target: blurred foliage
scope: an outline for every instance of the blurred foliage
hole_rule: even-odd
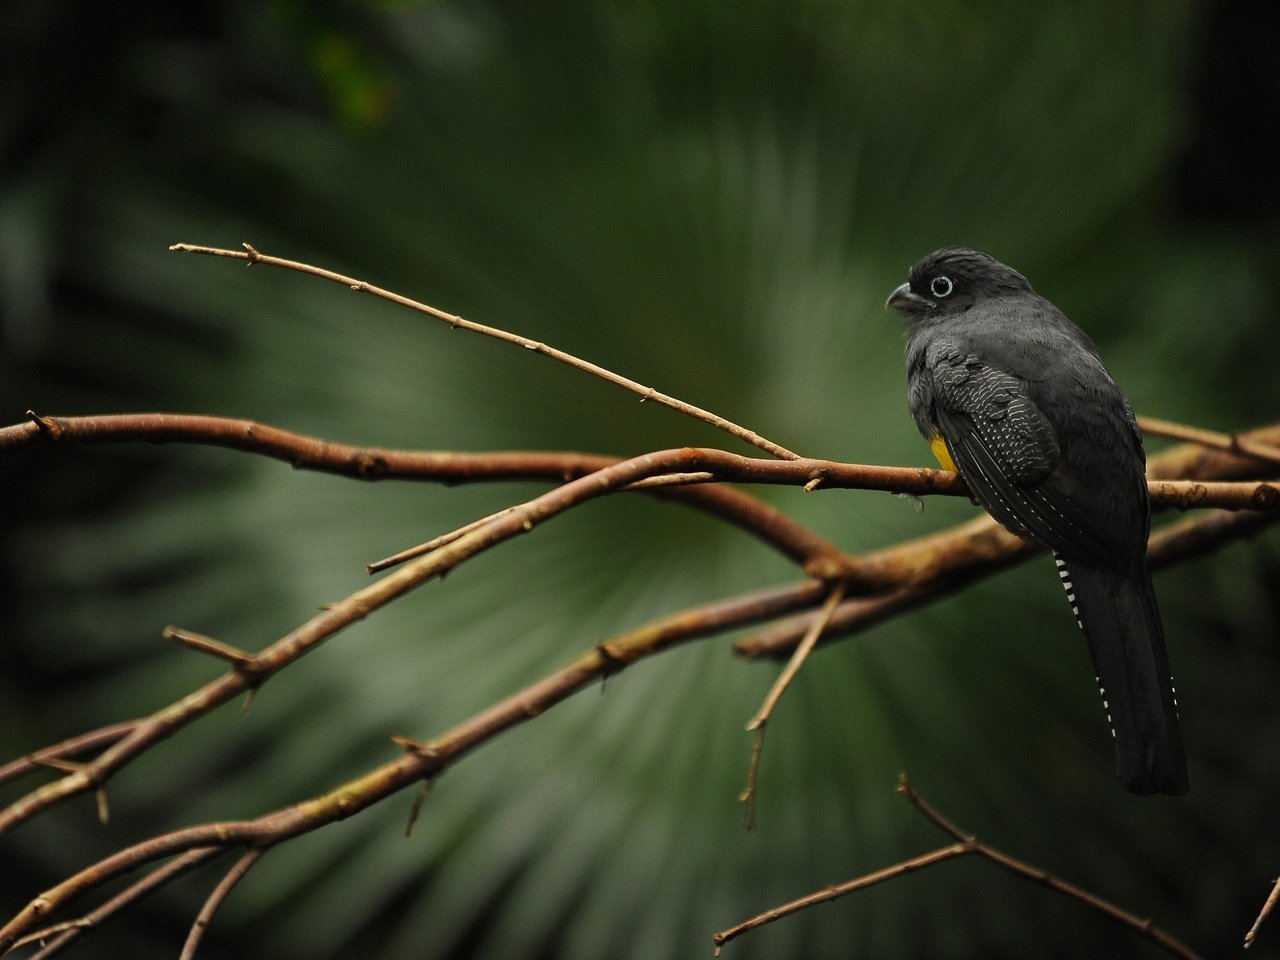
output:
[[[918,464],[928,457],[905,412],[899,326],[880,306],[917,256],[948,243],[977,245],[1016,265],[1091,332],[1140,411],[1227,430],[1273,419],[1280,220],[1273,156],[1280,90],[1270,45],[1277,8],[1258,3],[552,3],[258,3],[105,5],[8,0],[0,14],[5,80],[0,86],[0,396],[5,416],[167,409],[244,416],[342,441],[441,449],[570,448],[625,454],[728,438],[566,369],[306,278],[166,252],[173,241],[256,247],[352,273],[463,315],[542,339],[735,419],[807,455]],[[1270,536],[1158,576],[1183,702],[1194,789],[1185,800],[1134,799],[1119,789],[1083,649],[1049,567],[1039,561],[817,655],[771,724],[757,830],[745,834],[737,804],[750,744],[742,729],[776,671],[734,660],[724,640],[695,644],[638,666],[485,747],[436,784],[412,841],[401,838],[409,796],[272,852],[219,913],[201,957],[703,957],[713,932],[772,904],[942,843],[892,791],[900,769],[947,813],[991,842],[1150,916],[1210,955],[1239,942],[1280,863],[1271,802],[1277,791],[1277,552]],[[533,483],[454,488],[338,480],[215,449],[125,446],[24,452],[4,459],[0,745],[6,758],[93,726],[150,711],[214,675],[217,667],[158,641],[171,621],[253,650],[364,582],[362,564],[530,495]],[[85,798],[3,839],[0,896],[5,914],[68,871],[156,830],[253,814],[320,792],[393,754],[389,734],[432,735],[609,635],[687,605],[791,578],[795,572],[746,537],[672,505],[634,497],[595,503],[460,569],[345,633],[265,687],[247,718],[231,707],[201,721],[111,781],[112,825],[99,828]],[[735,958],[1102,956],[1141,949],[1113,926],[1045,892],[968,861],[912,877],[770,927],[728,947]],[[966,503],[772,489],[757,492],[851,550],[875,548],[973,515]],[[204,872],[94,933],[80,955],[172,956],[213,880]]]

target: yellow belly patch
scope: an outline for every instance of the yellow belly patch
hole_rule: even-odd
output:
[[[945,441],[940,433],[934,433],[930,440],[930,447],[937,460],[944,470],[954,472],[958,472]]]

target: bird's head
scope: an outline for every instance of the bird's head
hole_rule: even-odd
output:
[[[1016,271],[984,253],[970,249],[946,248],[930,254],[910,267],[908,282],[893,290],[885,305],[903,312],[912,322],[961,313],[983,299],[1005,294],[1033,291],[1026,279]]]

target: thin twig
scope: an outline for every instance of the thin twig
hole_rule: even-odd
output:
[[[245,852],[221,880],[208,897],[192,926],[178,960],[193,960],[203,935],[214,915],[231,891],[266,852],[267,847],[255,847]]]
[[[206,847],[191,850],[152,871],[89,913],[66,924],[55,925],[61,932],[29,960],[48,960],[70,945],[79,935],[153,891],[167,884],[179,876],[223,853],[221,847]],[[52,926],[23,938],[24,942],[42,941],[56,932]]]
[[[959,828],[924,800],[903,773],[898,789],[919,812],[945,832],[963,843],[971,845],[973,852],[1020,877],[1068,896],[1118,921],[1140,936],[1183,960],[1199,960],[1198,955],[1179,940],[1153,924],[1149,918],[1141,918],[1098,895],[1063,880],[1037,867],[1031,866],[977,840],[973,835]]]
[[[732,940],[759,927],[776,921],[805,909],[931,866],[947,860],[973,853],[967,845],[959,843],[935,850],[845,882],[833,885],[768,910],[721,932],[714,934],[715,953],[718,957],[723,946]]]
[[[339,283],[355,291],[369,294],[441,320],[453,328],[466,330],[519,346],[573,367],[637,394],[644,401],[652,401],[685,414],[726,432],[781,459],[798,459],[798,454],[718,415],[668,395],[595,364],[543,343],[497,328],[474,322],[388,290],[335,272],[304,263],[262,254],[245,243],[246,251],[239,251],[179,243],[168,247],[172,251],[185,252],[230,258],[287,269]]]
[[[405,828],[405,838],[411,837],[415,826],[417,822],[424,802],[429,794],[432,782],[429,778],[421,783],[411,805]]]
[[[184,443],[218,446],[282,460],[294,467],[372,481],[388,479],[433,481],[451,484],[536,479],[565,483],[619,462],[618,457],[567,451],[507,451],[475,453],[386,449],[332,442],[251,420],[164,412],[78,417],[41,417],[42,428],[29,421],[0,428],[0,452],[27,445],[75,445],[129,442]],[[833,545],[768,504],[742,491],[721,486],[672,486],[648,491],[652,495],[688,505],[728,521],[758,537],[791,558],[804,562],[821,554],[838,554]],[[831,486],[952,494],[964,491],[954,474],[922,468],[866,467],[855,465],[828,465],[826,461],[796,461],[789,479],[775,478],[772,482],[801,483],[817,469],[831,473]],[[743,463],[776,463],[743,459]],[[623,489],[640,489],[636,483]]]
[[[366,564],[366,571],[371,574],[393,567],[446,545],[466,533],[514,508],[506,508],[455,530],[399,552],[383,559]],[[625,491],[650,490],[660,487],[674,487],[713,482],[716,476],[710,471],[670,474],[652,477],[620,488]]]
[[[350,816],[412,784],[438,774],[484,743],[543,712],[596,681],[636,661],[697,638],[767,619],[816,601],[827,589],[820,581],[807,582],[766,590],[686,610],[627,632],[591,648],[565,666],[491,706],[451,730],[314,799],[290,805],[251,820],[202,824],[160,835],[121,850],[85,868],[34,898],[0,930],[0,955],[12,946],[13,942],[62,907],[120,875],[154,861],[200,847],[269,846]]]
[[[1140,415],[1137,422],[1144,433],[1187,442],[1229,453],[1241,455],[1273,465],[1280,465],[1280,447],[1238,434],[1227,434]]]
[[[1244,947],[1249,948],[1255,942],[1259,928],[1273,910],[1280,899],[1280,878],[1277,878],[1270,893],[1259,914],[1244,938]]]
[[[836,582],[832,587],[822,607],[813,620],[807,632],[783,670],[776,679],[757,712],[746,726],[746,730],[754,733],[746,787],[738,798],[746,807],[746,825],[749,830],[754,827],[757,804],[757,780],[767,724],[779,700],[789,686],[808,657],[844,596],[845,586],[843,582]]]
[[[697,471],[709,460],[731,471],[744,468],[750,460],[721,452],[687,448],[652,453],[616,463],[567,483],[487,522],[446,546],[414,560],[333,605],[255,655],[253,672],[236,668],[141,723],[83,768],[24,796],[0,812],[0,833],[12,828],[62,800],[101,785],[115,771],[155,743],[200,716],[262,682],[338,632],[419,585],[444,574],[475,555],[527,531],[570,508],[615,491],[642,478],[668,473]]]
[[[140,724],[142,720],[130,720],[112,724],[62,741],[12,761],[0,768],[0,785],[43,767],[53,767],[67,771],[72,768],[58,766],[55,761],[62,761],[112,744],[123,738]]]
[[[717,954],[723,945],[742,934],[811,906],[965,855],[977,855],[996,864],[1020,877],[1068,896],[1118,921],[1137,934],[1183,960],[1199,960],[1198,955],[1180,941],[1145,919],[1128,912],[1102,897],[1067,882],[1041,869],[1024,863],[980,842],[971,834],[961,829],[920,796],[904,773],[897,788],[921,814],[955,839],[956,843],[808,895],[757,915],[713,936]]]
[[[161,635],[166,639],[174,641],[188,648],[224,661],[243,669],[251,669],[254,664],[254,658],[243,651],[223,642],[199,633],[170,625],[164,628]]]
[[[366,571],[371,574],[396,566],[445,546],[479,527],[510,512],[515,507],[508,507],[460,527],[452,531],[377,561],[366,564]]]

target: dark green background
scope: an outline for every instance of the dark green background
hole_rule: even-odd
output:
[[[1275,420],[1280,203],[1275,5],[1256,3],[799,2],[795,3],[56,3],[8,0],[0,11],[0,417],[163,410],[247,417],[336,440],[429,449],[580,449],[624,455],[691,443],[743,449],[711,429],[535,356],[300,276],[166,252],[172,242],[238,245],[315,262],[570,350],[820,458],[914,465],[928,458],[905,411],[899,322],[880,307],[913,259],[943,244],[976,245],[1015,265],[1092,334],[1140,412],[1227,430]],[[234,893],[213,924],[201,957],[640,958],[710,956],[710,934],[772,904],[944,843],[892,790],[899,771],[982,838],[1153,918],[1209,956],[1232,955],[1280,868],[1276,538],[1271,534],[1157,576],[1185,719],[1194,792],[1182,799],[1128,797],[1112,780],[1110,745],[1081,642],[1045,559],[816,655],[770,725],[757,830],[745,833],[738,804],[750,742],[742,729],[777,670],[735,660],[725,640],[702,642],[645,663],[490,744],[439,780],[411,841],[401,838],[408,795],[272,852]],[[362,564],[534,494],[536,483],[456,488],[340,480],[217,449],[133,446],[25,451],[2,460],[0,743],[6,758],[94,726],[150,711],[217,674],[215,665],[159,639],[170,622],[255,650],[366,581]],[[256,814],[320,792],[393,755],[389,734],[435,734],[612,634],[684,606],[793,578],[794,571],[748,537],[673,505],[632,497],[596,502],[469,564],[343,634],[268,684],[247,718],[228,706],[147,755],[112,781],[109,828],[82,797],[0,841],[0,912],[9,913],[59,877],[154,831]],[[1156,951],[1075,904],[966,860],[792,918],[727,947],[729,958],[1154,956]],[[849,550],[873,549],[974,515],[963,502],[771,488],[759,493]],[[72,956],[173,957],[215,875],[204,871],[97,930]]]

